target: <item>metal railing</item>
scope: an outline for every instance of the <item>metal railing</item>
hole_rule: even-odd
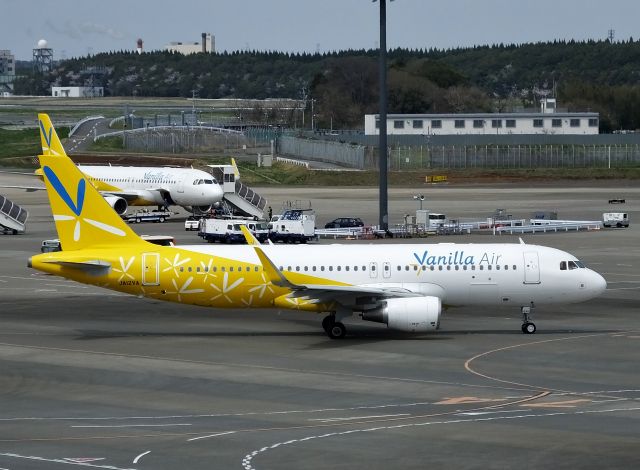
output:
[[[11,219],[23,225],[26,221],[28,216],[28,211],[25,210],[5,197],[0,194],[0,212],[10,219]]]

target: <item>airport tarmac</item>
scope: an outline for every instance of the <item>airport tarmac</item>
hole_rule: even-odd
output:
[[[321,315],[285,311],[211,310],[132,297],[40,274],[26,267],[27,258],[39,250],[41,240],[56,237],[44,192],[0,191],[30,211],[27,234],[0,236],[0,469],[35,470],[79,466],[108,469],[176,469],[465,468],[469,469],[542,468],[567,469],[636,468],[640,467],[640,283],[639,206],[640,189],[631,184],[574,184],[523,188],[519,185],[424,187],[389,190],[392,223],[418,208],[412,195],[424,193],[424,207],[456,217],[483,217],[502,207],[517,218],[538,210],[558,211],[562,219],[598,219],[605,210],[630,212],[631,228],[572,233],[523,235],[525,241],[569,250],[608,279],[605,295],[585,304],[538,308],[534,318],[539,329],[535,335],[522,335],[519,310],[459,308],[444,312],[438,333],[419,335],[395,334],[376,324],[348,322],[349,335],[339,342],[328,339],[320,327]],[[376,188],[266,188],[257,189],[277,211],[283,201],[310,199],[318,214],[318,226],[338,216],[358,216],[370,223],[377,218]],[[180,244],[202,243],[194,232],[184,232],[181,217],[167,223],[133,225],[139,233],[175,235]],[[517,236],[464,235],[405,240],[383,240],[374,243],[518,242]],[[0,184],[20,184],[21,175],[0,175]],[[609,206],[608,198],[626,196],[626,205]]]

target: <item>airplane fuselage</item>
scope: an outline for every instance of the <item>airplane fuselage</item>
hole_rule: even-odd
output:
[[[292,283],[299,284],[372,287],[407,290],[421,296],[439,297],[444,305],[517,305],[567,303],[585,301],[600,294],[607,284],[598,273],[584,267],[573,255],[553,248],[521,244],[403,244],[382,246],[378,245],[262,246],[263,251]],[[91,275],[57,264],[46,265],[47,254],[32,257],[32,267],[83,282],[100,285],[119,291],[184,303],[216,307],[281,307],[320,312],[330,310],[331,306],[318,301],[292,306],[287,289],[269,283],[254,249],[250,246],[204,246],[158,247],[148,244],[144,249],[124,247],[118,252],[95,250],[83,254],[83,259],[100,260],[112,266],[99,276]],[[576,267],[567,269],[569,261]],[[53,256],[58,260],[64,252]],[[74,260],[78,254],[68,253]]]
[[[116,195],[120,193],[135,194],[136,197],[128,199],[128,205],[166,205],[170,203],[187,207],[212,205],[221,200],[223,196],[222,190],[211,174],[200,170],[188,168],[138,167],[102,166],[79,165],[79,169],[86,175],[91,183],[100,191],[104,193],[112,193]]]

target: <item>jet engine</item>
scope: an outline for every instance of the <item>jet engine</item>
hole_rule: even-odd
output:
[[[385,300],[382,306],[375,309],[366,311],[362,313],[362,319],[368,321],[376,322],[385,324],[391,329],[407,332],[425,332],[435,330],[439,328],[439,319],[442,308],[440,298],[432,296],[419,297],[395,298]]]
[[[202,206],[192,206],[191,208],[194,215],[205,215],[212,209],[212,205],[204,205]]]
[[[116,196],[106,196],[104,198],[115,211],[119,215],[125,214],[128,208],[128,203],[124,198]]]

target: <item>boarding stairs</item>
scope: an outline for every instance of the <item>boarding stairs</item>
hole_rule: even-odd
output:
[[[3,234],[10,233],[14,234],[23,233],[25,230],[26,221],[28,217],[28,211],[22,208],[5,197],[0,194],[0,230]]]
[[[224,194],[224,202],[226,206],[231,208],[232,212],[236,215],[240,215],[260,219],[264,219],[264,210],[267,205],[267,200],[250,188],[239,181],[239,176],[237,169],[234,165],[209,165],[211,174],[213,175],[222,187]]]

